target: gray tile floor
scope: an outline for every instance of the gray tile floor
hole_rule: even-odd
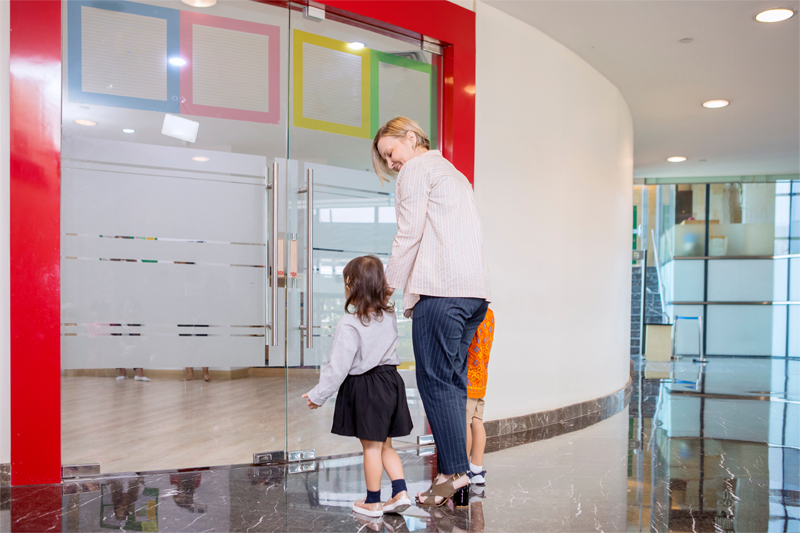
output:
[[[446,506],[431,512],[414,506],[403,514],[372,521],[358,518],[350,510],[351,501],[364,496],[363,473],[359,456],[324,460],[298,467],[240,467],[144,474],[133,477],[107,477],[49,486],[3,488],[0,499],[0,531],[100,531],[107,529],[139,531],[345,531],[463,531],[484,532],[694,531],[745,532],[800,531],[800,360],[716,358],[702,369],[690,362],[675,364],[670,380],[648,379],[648,367],[636,365],[633,372],[634,392],[628,409],[583,430],[490,453],[484,462],[488,472],[486,488],[474,487],[469,509]],[[435,455],[420,455],[416,449],[401,452],[411,492],[425,489],[435,473]],[[388,498],[391,490],[385,478],[383,497]]]

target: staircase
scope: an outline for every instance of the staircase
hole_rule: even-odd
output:
[[[632,269],[631,312],[631,355],[638,355],[641,340],[640,323],[641,298],[642,282],[641,276],[642,272],[641,267],[635,266]],[[647,279],[645,309],[645,324],[660,324],[664,322],[662,317],[661,308],[661,298],[660,294],[656,267],[647,267]]]

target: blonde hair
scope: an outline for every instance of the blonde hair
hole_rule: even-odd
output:
[[[378,149],[378,143],[382,137],[389,137],[406,138],[408,132],[412,132],[416,135],[417,142],[413,149],[422,146],[430,151],[431,147],[429,138],[416,122],[406,117],[395,117],[387,122],[385,125],[378,129],[373,142],[372,151],[373,167],[381,182],[385,183],[396,177],[397,173],[390,168]]]

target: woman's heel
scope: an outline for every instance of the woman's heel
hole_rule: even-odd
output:
[[[469,507],[469,485],[466,485],[455,492],[452,497],[453,502],[456,507]]]

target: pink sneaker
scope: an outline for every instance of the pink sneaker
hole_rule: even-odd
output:
[[[411,501],[406,491],[402,491],[386,502],[383,506],[383,513],[401,513],[411,506]]]
[[[365,503],[365,499],[363,499],[358,501],[354,502],[352,509],[356,513],[371,517],[381,517],[383,514],[383,505],[379,502],[369,504]]]

